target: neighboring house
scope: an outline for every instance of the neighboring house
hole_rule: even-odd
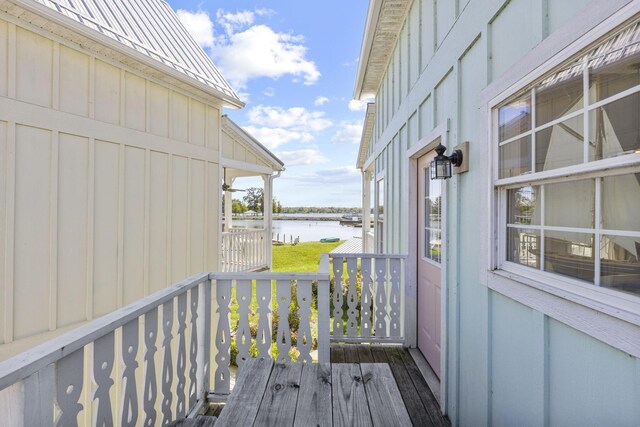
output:
[[[222,107],[243,107],[239,98],[163,0],[0,0],[0,360],[71,328],[130,303],[197,272],[219,270],[222,235],[221,207],[223,168],[265,176],[269,193],[271,173],[282,170],[282,164],[258,143],[243,136],[232,143],[227,139],[243,132],[222,114]]]
[[[440,381],[441,405],[454,425],[640,425],[640,160],[640,0],[525,0],[497,1],[371,0],[355,88],[356,99],[376,98],[367,110],[357,166],[363,171],[363,213],[374,212],[373,237],[367,247],[381,253],[409,253],[408,270],[418,287],[407,287],[406,309],[416,309],[417,344]],[[466,160],[449,180],[431,180],[429,167],[439,143],[447,147],[446,156],[460,147]],[[364,217],[364,239],[372,233]]]

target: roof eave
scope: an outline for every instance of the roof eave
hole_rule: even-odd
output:
[[[371,0],[369,5],[359,60],[354,91],[354,99],[360,100],[364,97],[371,95],[362,93],[365,76],[373,43],[374,37],[383,0]]]
[[[373,134],[373,128],[374,128],[376,112],[375,107],[375,103],[368,103],[367,106],[365,116],[365,121],[363,125],[363,129],[358,154],[356,166],[359,169],[363,169],[367,159],[367,155]]]
[[[267,159],[269,159],[273,170],[277,172],[285,170],[284,163],[267,148],[254,137],[232,120],[227,115],[223,115],[222,118],[223,122],[223,126],[226,126],[250,144]]]
[[[191,86],[212,96],[221,100],[223,105],[234,108],[243,108],[246,104],[238,98],[231,96],[203,83],[191,78],[186,75],[143,54],[138,51],[94,30],[39,3],[26,0],[11,0],[11,2],[24,9],[58,25],[65,27],[81,35],[124,55],[131,57],[142,64],[155,69],[175,79]]]

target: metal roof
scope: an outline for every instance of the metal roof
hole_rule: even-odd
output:
[[[217,69],[208,56],[188,32],[170,6],[163,0],[32,0],[118,42],[215,90],[230,101],[242,104],[234,90]]]

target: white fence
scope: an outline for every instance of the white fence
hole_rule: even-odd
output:
[[[278,361],[329,362],[330,341],[351,342],[404,342],[403,299],[405,256],[360,254],[325,254],[319,273],[201,273],[91,322],[75,330],[32,349],[0,364],[0,411],[8,425],[97,425],[150,426],[167,423],[193,415],[208,398],[222,399],[231,392],[231,361],[241,366],[248,357],[275,357]],[[212,302],[216,299],[216,330],[212,332]],[[334,292],[330,288],[330,268],[333,274]],[[214,383],[211,395],[209,384],[210,377]]]
[[[265,229],[233,229],[222,233],[221,256],[221,271],[226,272],[243,272],[261,269],[269,267],[267,257],[267,245],[271,245],[270,239]]]

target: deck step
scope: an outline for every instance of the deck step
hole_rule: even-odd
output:
[[[174,421],[168,425],[171,427],[209,427],[214,426],[217,419],[217,417],[199,415],[194,418],[186,419]]]

